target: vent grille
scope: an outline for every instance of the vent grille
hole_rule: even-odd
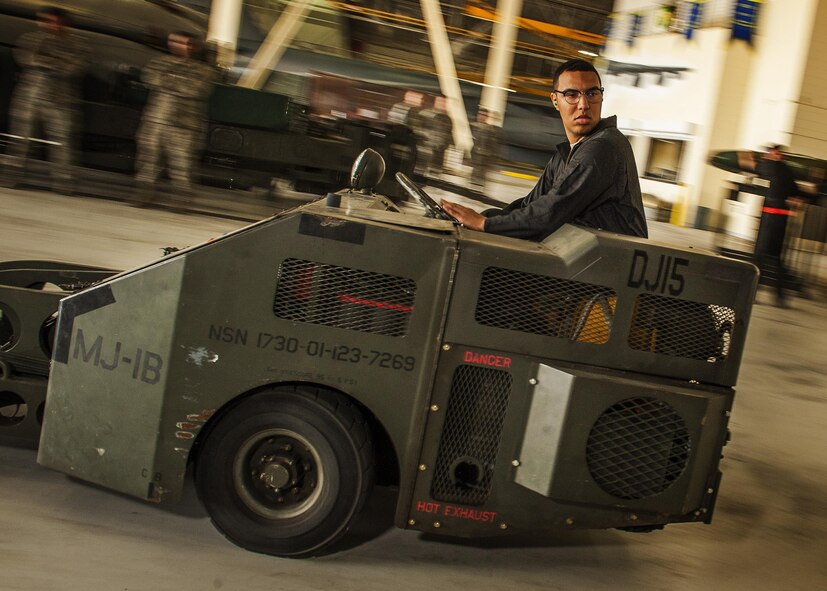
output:
[[[460,364],[454,372],[445,422],[440,441],[435,471],[431,487],[431,497],[437,500],[462,503],[468,505],[480,505],[488,498],[494,471],[494,463],[499,447],[504,419],[512,386],[512,376],[506,371]]]
[[[475,317],[476,321],[483,325],[511,330],[598,344],[608,342],[615,309],[616,292],[607,287],[495,267],[489,267],[483,273]]]
[[[702,360],[714,363],[724,360],[728,357],[735,321],[735,313],[731,308],[642,293],[637,300],[628,342],[632,349],[651,352],[671,356]]]
[[[587,464],[593,479],[600,488],[609,494],[622,499],[642,499],[665,491],[678,479],[685,469],[690,454],[690,440],[685,422],[669,404],[653,398],[635,398],[622,401],[608,408],[597,420],[591,430],[587,445]]]
[[[287,320],[311,323],[390,336],[403,336],[407,333],[410,315],[413,311],[416,284],[412,279],[297,259],[285,259],[279,267],[273,310],[276,316]]]

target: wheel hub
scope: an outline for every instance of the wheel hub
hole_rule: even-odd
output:
[[[289,484],[295,484],[296,479],[289,466],[282,463],[268,463],[261,473],[259,478],[269,487],[278,492],[283,488]]]
[[[237,457],[235,469],[247,474],[242,477],[246,484],[238,491],[251,509],[262,515],[285,518],[300,513],[312,504],[318,493],[319,480],[322,475],[318,473],[318,461],[315,452],[300,435],[280,430],[273,430],[269,434],[252,439],[245,445],[242,454]]]

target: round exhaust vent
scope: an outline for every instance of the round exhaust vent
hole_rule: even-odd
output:
[[[588,440],[586,454],[588,467],[592,477],[599,487],[609,494],[622,499],[639,499],[659,494],[666,490],[680,477],[687,465],[691,447],[689,435],[685,422],[672,406],[661,400],[640,397],[628,399],[617,403],[605,410],[593,425]]]

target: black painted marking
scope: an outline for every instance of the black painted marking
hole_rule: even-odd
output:
[[[364,244],[366,228],[365,224],[330,217],[307,214],[303,214],[300,219],[299,228],[299,234],[361,245]]]
[[[114,303],[116,301],[111,290],[111,286],[107,284],[78,294],[61,302],[58,326],[53,356],[53,360],[64,364],[68,363],[70,344],[73,328],[74,319],[79,316]]]

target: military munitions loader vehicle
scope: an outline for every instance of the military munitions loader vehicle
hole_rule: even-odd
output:
[[[399,485],[395,525],[431,533],[475,537],[560,528],[616,528],[645,531],[680,522],[710,523],[721,476],[719,467],[757,279],[754,265],[709,254],[567,225],[540,244],[472,231],[441,217],[440,208],[403,176],[401,182],[431,215],[412,203],[397,204],[371,191],[385,167],[375,152],[365,151],[354,166],[351,188],[125,272],[31,261],[4,264],[0,270],[3,346],[0,355],[0,393],[6,412],[0,435],[10,444],[39,443],[37,462],[75,477],[160,504],[179,499],[189,467],[201,499],[216,527],[235,543],[250,550],[284,556],[307,556],[325,551],[348,529],[375,482]],[[24,419],[9,417],[12,404],[28,408]]]

